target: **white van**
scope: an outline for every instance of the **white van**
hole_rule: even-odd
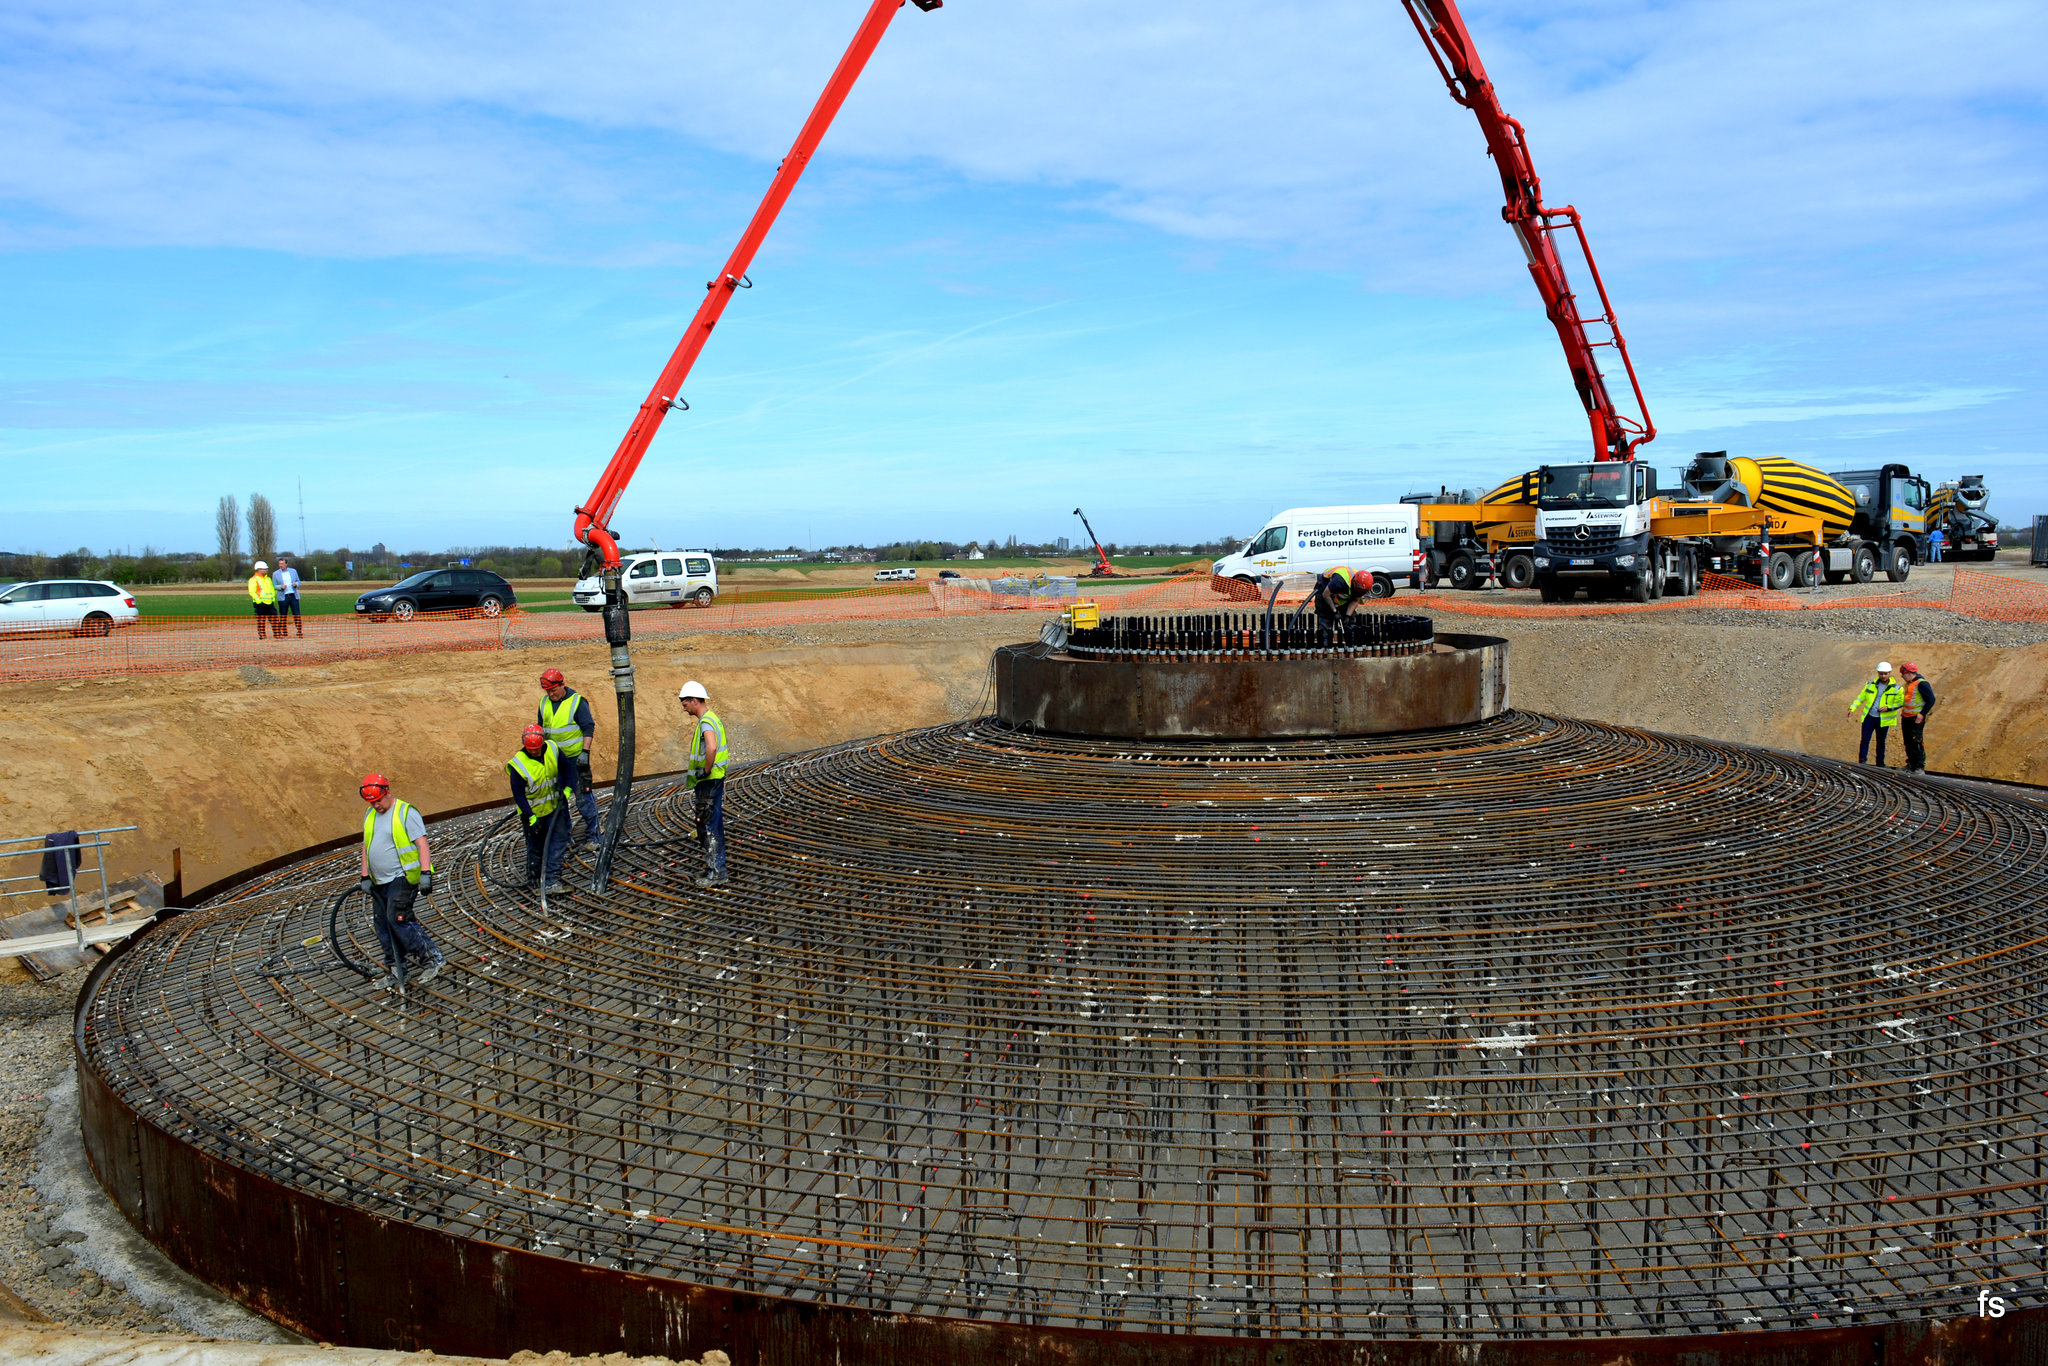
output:
[[[622,557],[622,583],[630,605],[668,604],[707,607],[714,601],[719,588],[715,563],[709,550],[637,552]],[[601,580],[595,576],[578,580],[572,594],[574,601],[589,611],[601,611],[604,597]]]
[[[875,582],[892,582],[915,581],[919,572],[913,567],[898,567],[896,568],[886,568],[876,571],[873,577]]]
[[[1375,596],[1390,596],[1395,580],[1414,584],[1414,553],[1418,546],[1418,509],[1414,504],[1396,504],[1295,508],[1279,512],[1239,552],[1215,560],[1214,575],[1251,581],[1263,575],[1318,574],[1340,565],[1372,571]]]

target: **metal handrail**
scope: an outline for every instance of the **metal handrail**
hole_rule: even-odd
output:
[[[110,897],[104,850],[112,845],[105,839],[62,845],[47,844],[48,835],[0,838],[0,844],[27,844],[31,841],[45,841],[22,849],[0,849],[0,857],[42,855],[55,851],[94,850],[101,888],[101,913],[111,920]],[[78,870],[75,866],[68,868],[67,887],[70,917],[76,933],[76,946],[81,953],[86,947],[84,921],[78,909],[76,880]],[[137,831],[139,826],[132,825],[125,827],[109,827],[72,832],[80,836],[99,835]],[[19,881],[41,881],[37,874],[0,878],[0,883]],[[0,896],[33,894],[30,890],[0,891]]]

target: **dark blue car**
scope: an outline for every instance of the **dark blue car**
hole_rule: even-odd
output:
[[[357,597],[354,612],[376,621],[390,620],[407,621],[419,613],[459,611],[467,615],[495,618],[517,603],[511,584],[494,572],[466,568],[446,568],[419,572],[391,587],[372,590]]]

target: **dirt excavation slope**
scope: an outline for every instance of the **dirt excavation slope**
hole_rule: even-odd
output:
[[[589,646],[35,686],[0,700],[0,718],[12,740],[0,789],[0,835],[136,823],[114,872],[169,871],[171,846],[183,846],[188,887],[351,829],[361,821],[355,781],[366,769],[386,772],[401,794],[429,812],[505,796],[503,767],[536,703],[538,670],[556,664],[593,697],[600,718],[599,777],[610,776],[616,723],[604,649]],[[1940,613],[1912,613],[1921,635],[1965,637],[1921,640],[1747,621],[1730,625],[1657,619],[1506,620],[1444,613],[1440,629],[1504,635],[1511,639],[1515,704],[1617,724],[1853,758],[1856,728],[1842,712],[1879,657],[1920,663],[1943,699],[1929,737],[1932,768],[2048,784],[2048,646],[1972,643],[1972,623],[1946,627]],[[685,755],[675,691],[690,676],[707,683],[741,758],[756,758],[985,712],[989,653],[994,644],[1033,637],[1039,619],[1024,616],[883,623],[713,633],[636,649],[642,707],[641,772],[681,768]]]

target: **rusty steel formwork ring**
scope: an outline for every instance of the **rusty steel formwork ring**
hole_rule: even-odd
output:
[[[103,1184],[145,1233],[192,1271],[299,1331],[333,1342],[484,1353],[540,1348],[694,1355],[715,1345],[751,1362],[890,1361],[1442,1362],[2041,1360],[2048,1239],[2042,1022],[2048,987],[2048,814],[2026,802],[1815,759],[1514,712],[1432,733],[1249,742],[1056,738],[982,720],[774,760],[730,781],[731,886],[696,889],[689,800],[675,785],[642,790],[611,894],[532,899],[499,889],[518,851],[479,813],[434,825],[441,884],[428,923],[454,967],[426,989],[395,997],[338,967],[263,971],[318,930],[355,867],[353,847],[309,856],[160,924],[99,966],[79,999],[76,1035],[88,1152]],[[375,956],[367,925],[344,924],[355,957]]]

